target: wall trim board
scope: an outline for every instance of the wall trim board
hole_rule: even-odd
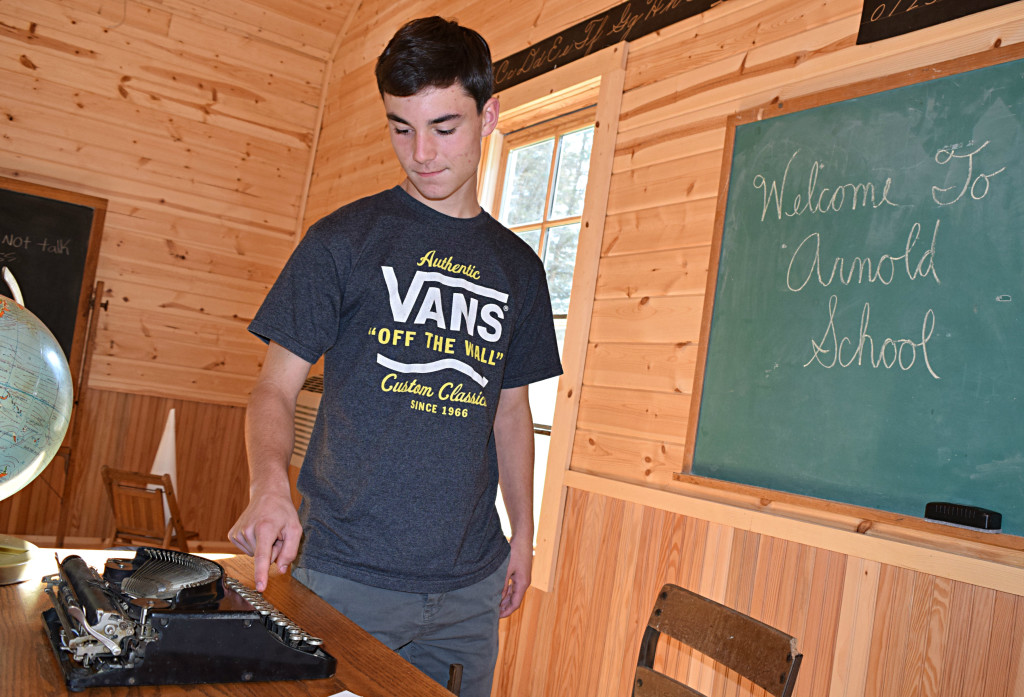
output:
[[[567,487],[702,520],[843,554],[860,559],[890,565],[1008,593],[1024,596],[1024,551],[1006,550],[998,555],[998,560],[981,558],[942,548],[942,536],[922,534],[901,538],[902,531],[896,526],[871,526],[862,532],[857,529],[862,519],[850,516],[823,514],[815,519],[809,511],[805,518],[796,518],[790,511],[776,512],[777,506],[771,502],[764,504],[757,498],[732,495],[717,501],[705,486],[677,481],[669,490],[569,470],[563,480]]]
[[[580,84],[599,80],[595,135],[570,300],[570,308],[562,358],[564,372],[559,381],[539,519],[537,524],[532,585],[542,591],[550,590],[554,583],[565,501],[564,477],[570,466],[597,279],[618,126],[618,120],[625,77],[628,44],[622,42],[580,60],[498,94],[502,107],[510,112],[521,112],[531,104],[542,104],[550,97]],[[493,183],[484,178],[481,188],[493,190]]]

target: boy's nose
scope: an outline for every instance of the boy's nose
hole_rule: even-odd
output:
[[[436,154],[436,149],[430,137],[428,136],[417,135],[415,140],[413,157],[416,161],[422,163],[428,162],[432,160]]]

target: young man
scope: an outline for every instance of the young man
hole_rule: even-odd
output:
[[[246,435],[251,474],[250,501],[229,537],[254,559],[256,589],[264,590],[271,563],[283,573],[298,556],[293,575],[443,685],[452,662],[464,665],[462,697],[488,697],[497,653],[497,621],[518,608],[531,579],[533,532],[532,505],[533,437],[527,384],[561,373],[544,270],[534,251],[480,208],[475,189],[482,139],[494,129],[498,118],[488,45],[477,33],[435,16],[412,21],[399,30],[378,59],[376,71],[393,147],[407,178],[394,188],[344,206],[313,225],[288,262],[249,328],[269,344],[266,360],[248,405]],[[291,503],[287,470],[293,439],[294,404],[309,367],[324,355],[324,393],[299,481],[303,502],[298,517]],[[499,480],[512,528],[511,541],[503,536],[494,503]]]

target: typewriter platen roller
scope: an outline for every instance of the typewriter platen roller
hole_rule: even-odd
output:
[[[321,640],[308,634],[268,603],[259,593],[226,576],[220,564],[191,554],[142,546],[132,558],[107,560],[102,576],[74,554],[58,562],[58,573],[43,579],[53,607],[42,614],[48,634],[69,688],[74,691],[94,686],[180,684],[310,679],[331,677],[337,661],[324,651]]]

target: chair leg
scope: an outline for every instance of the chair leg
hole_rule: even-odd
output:
[[[449,672],[449,679],[447,685],[447,690],[455,695],[460,695],[463,668],[462,664],[455,663],[450,665]]]

